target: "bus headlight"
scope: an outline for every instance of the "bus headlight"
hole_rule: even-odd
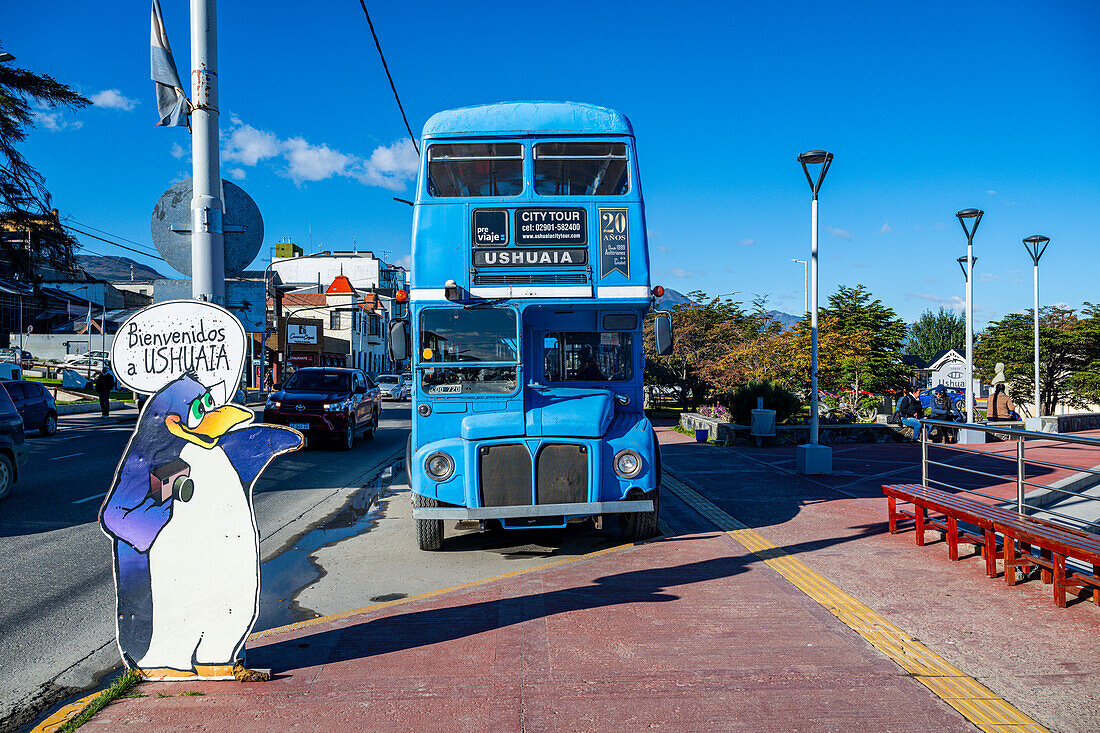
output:
[[[438,452],[430,455],[425,462],[425,470],[431,477],[437,481],[444,481],[448,479],[453,475],[455,467],[453,459],[448,455],[442,452]]]
[[[636,477],[641,471],[643,463],[639,454],[631,450],[623,450],[616,454],[614,462],[614,468],[616,473],[622,478],[629,479]]]

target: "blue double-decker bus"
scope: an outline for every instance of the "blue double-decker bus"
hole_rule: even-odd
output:
[[[447,520],[498,522],[506,529],[564,527],[568,522],[617,515],[624,535],[635,540],[656,534],[660,461],[657,439],[643,411],[643,321],[652,304],[644,208],[632,127],[624,115],[607,108],[575,103],[527,102],[479,106],[437,113],[425,123],[414,213],[409,320],[395,322],[390,338],[395,358],[410,357],[414,374],[412,429],[405,463],[414,497],[414,519],[420,549],[439,549]],[[653,331],[659,353],[671,349],[671,323],[660,315]]]

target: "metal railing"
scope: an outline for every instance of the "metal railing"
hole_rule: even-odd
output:
[[[1016,485],[1016,511],[1023,515],[1037,512],[1067,521],[1076,529],[1100,528],[1100,523],[1069,515],[1041,506],[1027,505],[1028,487],[1054,492],[1092,502],[1100,502],[1100,497],[1051,485],[1034,482],[1027,479],[1027,465],[1066,470],[1100,477],[1100,471],[1093,467],[1074,466],[1027,457],[1026,448],[1028,440],[1044,440],[1044,448],[1052,444],[1076,444],[1096,449],[1095,463],[1100,465],[1100,438],[1031,431],[988,424],[959,423],[927,419],[921,419],[922,428],[920,437],[922,485],[928,487],[932,485],[979,496],[1002,503],[1007,499],[931,478],[929,474],[930,465],[993,479],[999,483],[1013,479],[1011,474],[990,472],[930,459],[928,434],[931,428],[949,429],[955,431],[965,430],[1018,438],[1014,456],[972,448],[964,444],[944,444],[938,447],[995,460],[1009,461],[1014,464],[1014,480]]]

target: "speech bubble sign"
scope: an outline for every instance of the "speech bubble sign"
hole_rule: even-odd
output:
[[[212,303],[193,300],[174,300],[156,304],[142,309],[122,323],[111,346],[111,365],[116,378],[122,385],[136,392],[152,394],[184,373],[192,372],[199,382],[207,386],[223,384],[227,396],[232,397],[240,382],[244,367],[246,348],[246,334],[240,321],[228,310]]]

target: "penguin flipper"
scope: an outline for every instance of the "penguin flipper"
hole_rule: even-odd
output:
[[[108,534],[128,544],[140,553],[147,552],[152,543],[171,517],[171,500],[158,505],[149,495],[149,474],[144,465],[136,460],[125,460],[118,480],[107,497],[101,510],[101,524]]]
[[[299,449],[305,443],[302,434],[289,428],[269,425],[252,425],[252,426],[231,432],[222,437],[219,444],[245,485],[251,485],[271,460],[277,455]]]

